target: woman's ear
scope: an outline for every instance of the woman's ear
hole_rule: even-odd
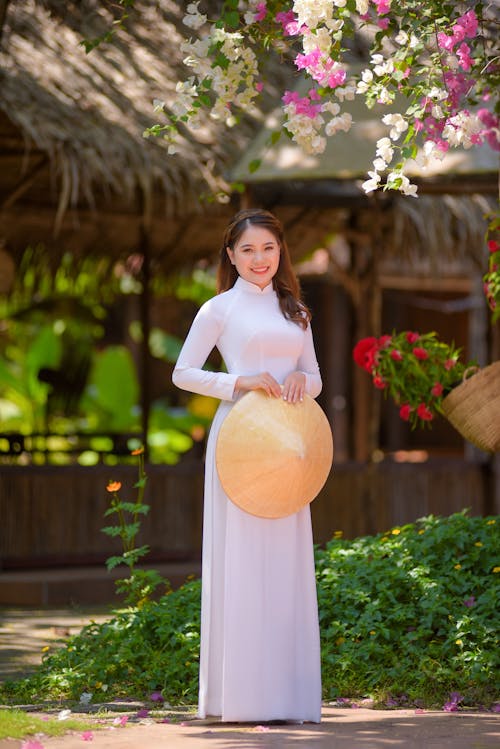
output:
[[[234,259],[234,250],[232,250],[228,245],[226,248],[226,251],[230,260],[230,261],[233,265],[235,264]]]

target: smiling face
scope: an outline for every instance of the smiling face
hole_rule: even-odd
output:
[[[226,248],[230,261],[235,267],[238,273],[243,279],[256,285],[262,289],[271,282],[278,269],[280,258],[280,247],[278,239],[272,232],[265,228],[257,225],[250,225],[241,235],[235,244],[234,249]]]

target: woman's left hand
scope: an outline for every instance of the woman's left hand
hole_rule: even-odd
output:
[[[287,376],[284,382],[282,396],[285,401],[292,403],[302,402],[305,394],[306,380],[304,372],[296,371]]]

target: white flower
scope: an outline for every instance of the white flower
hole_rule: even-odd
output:
[[[411,34],[410,39],[410,43],[409,45],[410,49],[414,49],[418,47],[421,44],[419,39],[413,34]]]
[[[161,112],[163,111],[165,106],[165,102],[161,100],[157,99],[153,99],[153,111],[156,112]]]
[[[92,698],[92,693],[84,692],[83,692],[80,697],[80,703],[86,705],[90,703]]]
[[[341,101],[345,100],[350,101],[354,100],[356,92],[356,86],[351,80],[349,83],[343,86],[337,87],[334,91],[336,97]]]
[[[340,130],[347,132],[350,128],[352,124],[352,115],[349,113],[344,113],[337,117],[332,118],[327,124],[325,128],[325,132],[327,136],[333,135]]]
[[[448,97],[448,93],[445,89],[441,89],[437,87],[433,87],[428,93],[428,97],[437,101],[441,101],[447,98]]]
[[[378,157],[373,162],[374,167],[377,171],[381,171],[385,170],[386,166],[386,162],[382,158]]]
[[[389,135],[390,138],[395,141],[400,137],[402,133],[408,129],[408,124],[401,114],[397,113],[393,114],[387,114],[382,118],[382,122],[387,125],[392,125]]]
[[[401,45],[403,45],[407,44],[409,38],[407,32],[401,29],[394,39],[395,42]]]
[[[369,5],[369,0],[356,0],[356,10],[360,15],[364,15],[368,13]]]
[[[377,141],[376,145],[377,147],[376,151],[376,155],[381,157],[386,163],[390,163],[393,157],[394,152],[391,141],[388,137],[383,137]]]
[[[306,25],[311,31],[320,25],[326,25],[333,20],[333,0],[294,0],[293,6],[293,10],[297,17],[298,26]],[[345,4],[344,0],[340,0]]]
[[[73,712],[69,709],[64,709],[59,712],[57,716],[58,721],[62,721],[66,720],[71,716],[71,712]]]
[[[187,13],[183,19],[183,24],[191,28],[196,30],[206,23],[208,17],[199,13],[198,8],[199,2],[188,4],[186,9]]]
[[[391,104],[394,98],[394,94],[387,89],[386,87],[382,86],[379,91],[377,97],[377,102],[384,104]]]
[[[373,72],[369,69],[364,69],[362,72],[361,77],[362,81],[366,83],[369,83],[373,81]]]
[[[444,113],[442,109],[439,105],[434,105],[431,110],[431,113],[434,118],[438,120],[443,118],[444,117]]]
[[[417,197],[417,186],[410,183],[410,180],[400,171],[395,170],[387,176],[387,185],[393,189],[397,189],[404,194],[410,196]],[[399,181],[399,185],[395,184]]]
[[[305,53],[307,54],[318,48],[325,54],[329,54],[332,46],[332,38],[330,33],[327,28],[321,27],[316,29],[314,33],[303,36],[303,48]]]
[[[370,176],[370,179],[362,183],[362,189],[367,193],[368,193],[377,189],[381,179],[380,175],[374,171],[368,171],[368,175]]]

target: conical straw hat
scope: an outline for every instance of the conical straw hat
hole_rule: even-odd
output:
[[[216,465],[223,489],[233,502],[248,513],[265,518],[281,518],[296,512],[313,500],[324,485],[331,468],[333,457],[333,439],[328,421],[320,406],[308,395],[301,403],[291,404],[281,398],[271,397],[260,391],[251,391],[234,405],[220,428],[216,448]]]

